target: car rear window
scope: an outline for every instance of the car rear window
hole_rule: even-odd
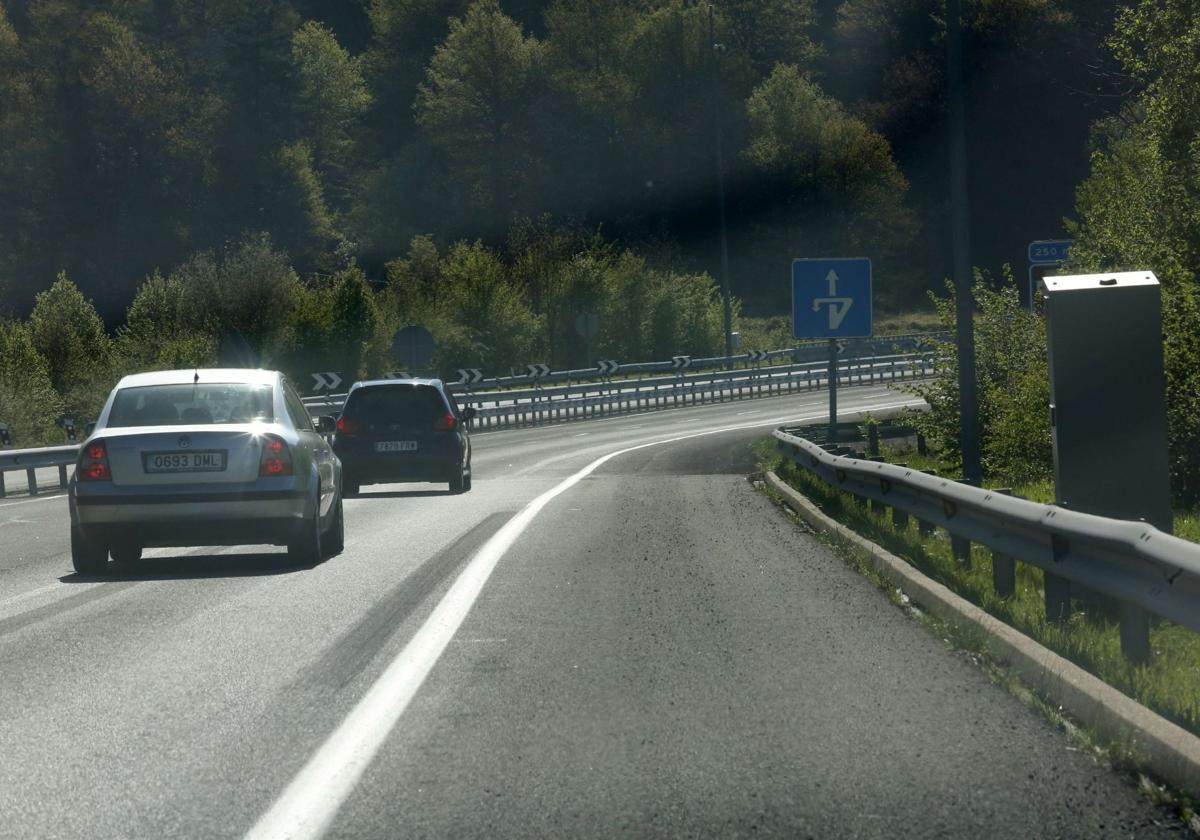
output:
[[[183,425],[214,425],[273,421],[273,386],[243,383],[200,383],[144,386],[123,388],[117,392],[106,426],[113,427]]]
[[[433,423],[446,414],[448,410],[440,392],[432,386],[412,385],[388,385],[360,389],[351,394],[344,413],[357,420],[368,423],[388,423],[405,422],[418,424]]]

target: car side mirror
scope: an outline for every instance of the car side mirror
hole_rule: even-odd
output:
[[[324,434],[333,434],[336,430],[336,421],[331,415],[321,415],[316,418],[316,426],[319,433]]]
[[[477,412],[476,408],[472,407],[466,407],[462,409],[462,416],[465,421],[469,422],[475,419]]]

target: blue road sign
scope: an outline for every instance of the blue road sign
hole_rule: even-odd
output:
[[[869,337],[872,332],[872,271],[870,258],[843,258],[839,259],[795,259],[792,264],[793,336],[797,338],[830,338]]]
[[[1073,240],[1042,240],[1030,243],[1028,247],[1028,261],[1033,264],[1058,263],[1067,260]]]

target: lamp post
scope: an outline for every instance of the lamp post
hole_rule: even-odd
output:
[[[953,261],[953,269],[956,292],[956,330],[960,408],[960,442],[964,481],[977,486],[982,482],[981,454],[974,336],[972,279],[965,129],[965,103],[963,73],[963,51],[961,22],[962,0],[946,0],[947,87],[949,110],[949,142]]]
[[[715,156],[717,193],[719,217],[719,232],[725,344],[725,355],[727,363],[733,354],[732,317],[728,251],[723,160],[723,136],[720,105],[719,72],[719,57],[726,49],[725,45],[715,42],[714,4],[709,4],[709,39],[712,51],[712,106],[715,135]]]

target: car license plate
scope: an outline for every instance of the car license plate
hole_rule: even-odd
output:
[[[403,452],[416,451],[418,447],[417,441],[380,441],[375,443],[375,452]]]
[[[201,450],[185,452],[150,452],[143,455],[145,473],[165,473],[223,471],[226,467],[226,450]]]

